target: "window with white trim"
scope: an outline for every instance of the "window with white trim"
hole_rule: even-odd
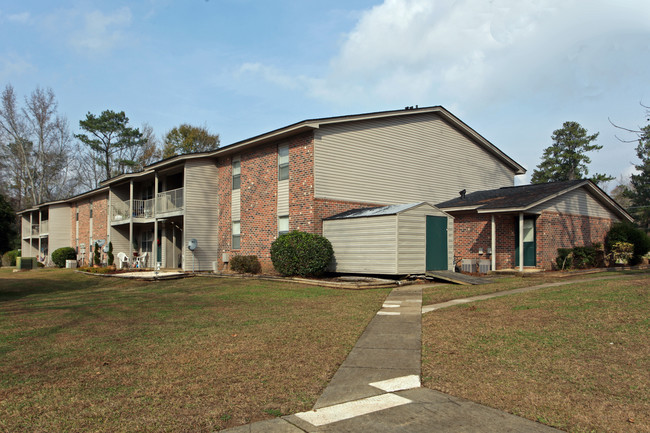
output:
[[[240,228],[240,221],[233,221],[232,226],[232,249],[240,249],[240,241],[241,237]]]
[[[289,179],[289,145],[280,145],[278,148],[278,180],[284,180]]]
[[[283,216],[279,216],[278,219],[278,234],[281,235],[289,232],[289,217],[290,216],[287,215]]]

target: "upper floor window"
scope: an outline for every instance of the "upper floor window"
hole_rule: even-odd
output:
[[[278,180],[284,180],[289,179],[289,145],[280,145],[278,148]]]
[[[240,189],[241,179],[241,171],[240,160],[238,159],[233,159],[232,164],[232,190],[236,190]]]

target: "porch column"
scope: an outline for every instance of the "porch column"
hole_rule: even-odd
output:
[[[491,259],[491,268],[493,271],[496,270],[496,226],[494,214],[492,214],[491,217],[491,252],[492,250]]]
[[[523,244],[524,244],[523,240],[524,234],[523,228],[524,224],[524,215],[522,211],[519,214],[519,228],[518,226],[519,232],[519,271],[523,273],[524,267],[524,248]]]
[[[30,212],[30,222],[29,233],[30,255],[32,257],[34,257],[33,251],[34,247],[33,242],[33,224],[34,226],[33,219],[33,212]]]
[[[153,245],[152,252],[152,258],[151,262],[153,265],[154,270],[157,266],[157,262],[158,238],[158,220],[156,216],[157,208],[158,183],[159,181],[157,172],[155,172],[154,183],[153,205],[154,227],[154,238],[152,244]]]
[[[41,236],[42,212],[39,209],[38,214],[38,234],[39,232],[38,239],[38,245],[37,262],[40,258],[41,248],[42,247],[41,242],[42,237]]]
[[[133,249],[133,180],[131,180],[130,183],[129,207],[129,248],[132,253]],[[131,253],[128,253],[130,258],[132,258]]]

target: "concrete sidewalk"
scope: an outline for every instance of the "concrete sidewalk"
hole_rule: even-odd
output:
[[[258,432],[285,433],[310,432],[440,432],[444,433],[487,432],[552,433],[558,430],[494,409],[428,389],[420,387],[421,347],[422,286],[407,286],[394,289],[385,300],[382,308],[372,320],[311,411],[224,430],[231,433]]]

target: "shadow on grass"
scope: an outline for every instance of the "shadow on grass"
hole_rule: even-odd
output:
[[[12,301],[36,294],[51,294],[69,292],[91,289],[101,286],[105,286],[106,282],[104,278],[92,278],[72,272],[43,270],[16,273],[10,273],[4,270],[0,274],[0,302]],[[39,275],[30,276],[31,272],[37,273]]]

